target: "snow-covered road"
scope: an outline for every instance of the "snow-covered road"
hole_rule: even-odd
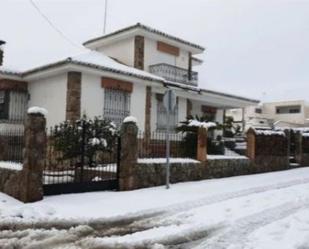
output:
[[[103,192],[49,197],[40,202],[33,204],[22,204],[2,194],[0,196],[0,248],[64,248],[71,249],[90,248],[150,248],[154,249],[169,248],[252,249],[307,249],[309,244],[309,167],[292,170],[272,173],[176,184],[168,191],[162,187],[126,192]]]

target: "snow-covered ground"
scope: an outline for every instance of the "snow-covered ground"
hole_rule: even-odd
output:
[[[201,181],[197,182],[174,184],[171,189],[167,190],[163,187],[159,187],[126,192],[98,192],[47,197],[43,201],[31,204],[23,204],[3,194],[0,194],[0,248],[104,248],[147,248],[158,249],[167,248],[254,249],[308,249],[309,240],[309,168],[300,168],[293,170],[264,174]]]

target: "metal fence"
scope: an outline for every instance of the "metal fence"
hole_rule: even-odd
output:
[[[76,150],[75,156],[65,154],[63,150],[59,149],[59,143],[56,147],[55,130],[51,129],[48,133],[47,153],[45,167],[43,173],[44,192],[46,195],[64,193],[82,192],[109,189],[116,189],[118,186],[118,168],[120,152],[120,141],[119,137],[115,137],[109,150],[96,149],[93,153],[91,157],[89,157],[89,148],[91,139],[85,135],[86,126],[77,127],[72,126],[72,129],[76,129],[73,133],[78,135],[77,144],[72,144],[68,143],[64,146],[73,146],[72,151]]]
[[[2,124],[1,128],[0,129],[0,161],[7,161],[21,163],[23,162],[24,136],[24,126],[20,124]]]
[[[138,136],[138,158],[164,158],[166,155],[166,132],[154,132],[148,133],[139,131]],[[174,133],[169,135],[170,137],[170,153],[171,157],[178,158],[182,158],[189,157],[186,150],[186,146],[185,140],[186,134],[182,133]]]

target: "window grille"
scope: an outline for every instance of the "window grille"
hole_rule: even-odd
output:
[[[9,100],[8,96],[9,92],[4,91],[0,91],[0,119],[8,119],[8,112]]]
[[[104,92],[104,118],[114,122],[117,127],[120,127],[121,123],[122,123],[124,118],[130,115],[130,93],[125,91],[110,89],[105,89]]]

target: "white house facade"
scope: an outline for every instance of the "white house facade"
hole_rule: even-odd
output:
[[[228,110],[226,114],[233,117],[235,121],[241,122],[243,115],[245,120],[247,127],[253,126],[259,128],[264,128],[266,129],[272,127],[272,126],[284,128],[285,127],[289,128],[300,127],[309,127],[309,105],[306,101],[302,100],[295,100],[293,101],[288,101],[270,102],[262,103],[258,106],[252,106],[244,108],[244,112],[240,109]]]
[[[166,127],[166,114],[162,101],[163,94],[168,89],[173,89],[177,97],[177,106],[172,118],[174,127],[189,115],[206,115],[221,123],[226,109],[241,108],[258,104],[257,100],[232,95],[199,88],[198,83],[198,73],[193,70],[196,65],[200,65],[202,61],[194,56],[203,53],[204,49],[200,46],[137,23],[136,25],[84,42],[85,53],[26,71],[18,72],[0,66],[0,117],[1,123],[15,123],[22,122],[28,107],[33,106],[39,106],[48,109],[47,126],[53,126],[65,120],[76,120],[85,114],[89,117],[102,116],[113,121],[119,125],[126,116],[131,115],[137,118],[139,127],[142,131],[149,132],[161,130]]]

